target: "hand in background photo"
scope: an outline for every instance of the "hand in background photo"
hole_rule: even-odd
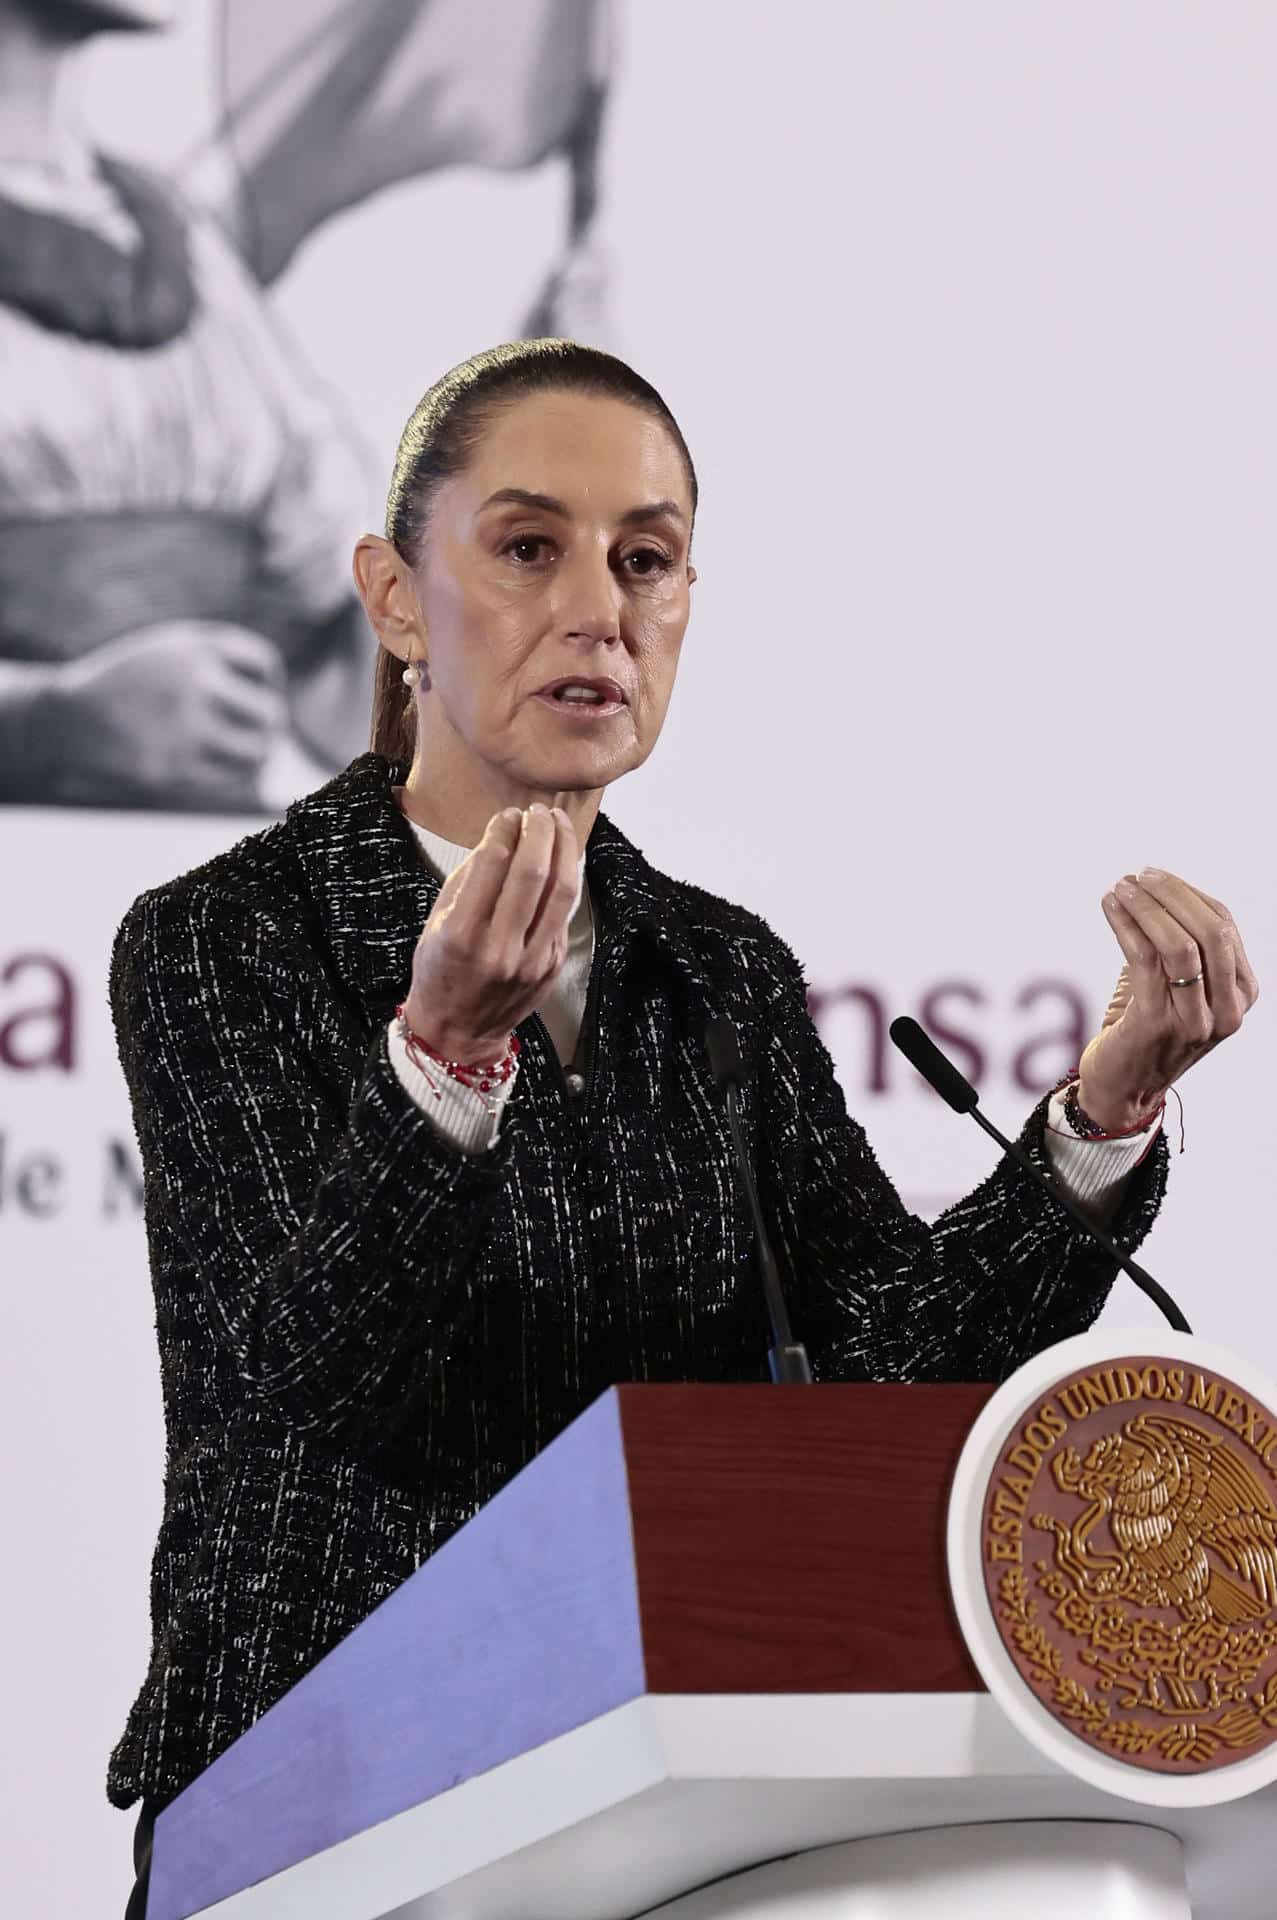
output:
[[[45,769],[46,795],[33,786],[20,797],[29,804],[54,803],[239,811],[258,800],[263,767],[289,725],[282,663],[274,642],[230,621],[192,619],[156,622],[121,635],[70,662],[41,669],[35,694],[26,696],[25,726],[37,743],[27,757]],[[4,722],[5,688],[0,682],[0,731]]]

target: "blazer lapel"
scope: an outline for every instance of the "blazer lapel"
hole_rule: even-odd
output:
[[[365,1015],[370,1028],[389,1017],[410,982],[413,951],[422,928],[439,895],[440,886],[421,860],[418,845],[390,790],[405,779],[407,768],[370,752],[359,757],[327,784],[287,808],[286,825],[322,923],[338,978]]]

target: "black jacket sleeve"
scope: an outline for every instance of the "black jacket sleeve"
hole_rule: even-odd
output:
[[[496,1146],[469,1156],[439,1134],[402,1088],[390,1063],[384,1030],[374,1038],[351,1089],[349,1041],[331,987],[303,943],[280,932],[256,905],[178,882],[138,898],[116,934],[110,977],[111,1005],[142,1161],[148,1237],[177,1244],[205,1298],[209,1323],[255,1401],[293,1426],[317,1433],[385,1436],[470,1312],[471,1278],[493,1199],[509,1169],[514,1131],[509,1108]]]
[[[760,1036],[764,1123],[773,1126],[773,1204],[793,1271],[795,1333],[807,1341],[815,1375],[823,1379],[1000,1380],[1040,1349],[1086,1329],[1096,1318],[1118,1272],[1113,1261],[1005,1154],[985,1181],[931,1224],[907,1212],[870,1148],[863,1126],[849,1116],[829,1052],[806,1009],[806,987],[798,973],[772,1002]],[[1130,1179],[1109,1234],[1126,1252],[1137,1246],[1150,1229],[1164,1195],[1169,1155],[1161,1134]],[[1045,1168],[1045,1098],[1030,1116],[1019,1139],[1037,1165]]]

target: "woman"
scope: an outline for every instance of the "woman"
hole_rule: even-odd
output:
[[[372,750],[266,830],[135,902],[116,937],[111,996],[141,1149],[170,1445],[166,1509],[153,1567],[154,1660],[110,1765],[108,1797],[123,1808],[142,1796],[139,1859],[152,1816],[409,1574],[578,1412],[617,1379],[764,1380],[767,1338],[726,1122],[702,1045],[708,1018],[729,1017],[754,1068],[743,1113],[765,1207],[788,1268],[791,1311],[819,1379],[993,1379],[1095,1319],[1114,1273],[1092,1243],[1007,1162],[932,1227],[905,1212],[847,1111],[827,1052],[809,1018],[800,962],[758,915],[656,871],[599,808],[607,785],[644,763],[662,729],[688,616],[696,481],[682,435],[658,393],[615,358],[552,339],[496,349],[449,373],[420,403],[398,449],[385,537],[358,542],[354,577],[380,643]],[[1172,876],[1148,876],[1105,900],[1128,969],[1104,1030],[1086,1051],[1069,1121],[1062,1093],[1036,1108],[1021,1137],[1134,1248],[1155,1218],[1167,1171],[1159,1119],[1165,1086],[1241,1020],[1256,987],[1227,912]],[[603,702],[563,696],[565,682],[602,682]]]

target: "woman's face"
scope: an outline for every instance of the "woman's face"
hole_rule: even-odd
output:
[[[663,726],[689,614],[691,503],[688,479],[678,448],[660,419],[623,400],[552,391],[504,407],[491,419],[466,470],[441,486],[434,498],[416,576],[430,682],[419,709],[427,754],[434,729],[443,724],[482,762],[517,786],[557,792],[601,788],[646,760]],[[597,712],[543,695],[546,684],[574,676],[615,681],[622,704]]]

